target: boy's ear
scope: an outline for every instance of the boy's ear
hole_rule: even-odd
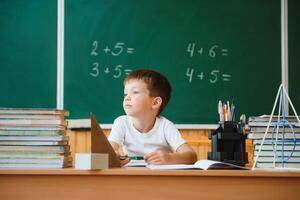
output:
[[[157,109],[159,109],[162,103],[162,98],[160,97],[155,97],[153,100],[152,104],[152,108]]]

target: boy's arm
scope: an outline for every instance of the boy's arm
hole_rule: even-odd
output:
[[[119,144],[115,143],[117,142],[109,141],[111,145],[117,154],[119,154]]]
[[[197,160],[197,155],[193,149],[187,144],[186,143],[177,148],[176,152],[173,153],[167,150],[158,150],[148,154],[144,157],[146,162],[152,164],[194,164]]]

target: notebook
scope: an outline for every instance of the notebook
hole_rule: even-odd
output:
[[[169,170],[188,169],[200,169],[204,170],[213,169],[249,169],[249,168],[232,164],[228,163],[210,160],[199,160],[194,164],[190,165],[186,164],[165,165],[154,165],[150,164],[145,167],[147,167],[151,169],[158,170]]]
[[[114,150],[104,133],[97,121],[95,116],[91,113],[90,115],[91,123],[91,153],[107,153],[109,158],[109,168],[117,167],[121,167],[120,161],[118,159],[116,154]]]

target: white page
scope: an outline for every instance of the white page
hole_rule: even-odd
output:
[[[148,168],[158,170],[167,170],[186,169],[201,169],[206,170],[210,168],[218,168],[222,169],[231,168],[231,169],[235,168],[242,169],[249,169],[246,167],[238,166],[233,164],[216,161],[210,160],[200,160],[195,163],[196,164],[191,165],[185,164],[165,165],[156,165],[150,164],[146,166]]]
[[[146,160],[130,160],[130,162],[123,166],[126,167],[144,167],[148,164],[144,161]]]
[[[184,169],[194,169],[194,165],[181,164],[167,165],[158,165],[150,164],[146,166],[148,168],[158,170],[169,170]]]

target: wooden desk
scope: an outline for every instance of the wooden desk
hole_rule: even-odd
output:
[[[270,199],[286,199],[290,200],[295,199],[300,200],[300,172],[272,171],[255,171],[233,170],[210,170],[206,171],[198,170],[185,170],[159,171],[142,168],[134,168],[128,169],[120,168],[97,171],[90,171],[70,169],[46,170],[22,170],[4,169],[0,170],[0,199],[5,200],[24,199],[33,200],[37,199],[42,200],[46,200],[50,199],[57,200],[61,199],[82,200],[105,200],[116,199],[120,200],[133,199],[145,200],[152,199],[158,200],[177,199],[191,200],[195,199],[200,200],[220,199],[224,200],[231,199],[245,200]]]

